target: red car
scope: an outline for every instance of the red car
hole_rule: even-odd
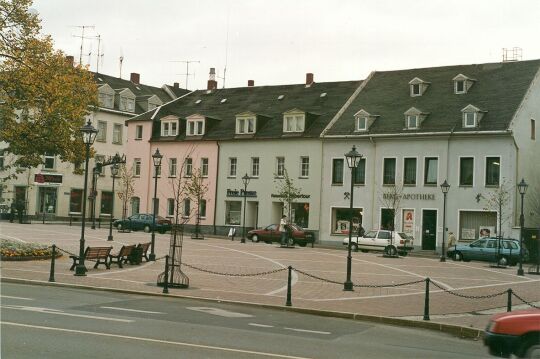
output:
[[[531,309],[497,314],[492,316],[488,325],[485,331],[484,339],[484,343],[489,349],[490,354],[495,356],[508,358],[512,353],[520,358],[540,358],[540,309]]]
[[[276,224],[272,224],[264,228],[252,230],[247,233],[247,237],[254,242],[264,241],[265,243],[280,242],[281,234],[278,229],[280,225]],[[309,243],[313,243],[315,239],[314,233],[310,231],[306,231],[295,224],[290,224],[287,226],[289,237],[288,235],[288,239],[289,245],[297,244],[303,247]]]

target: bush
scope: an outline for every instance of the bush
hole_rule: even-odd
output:
[[[46,245],[35,243],[29,243],[6,240],[7,239],[0,239],[0,255],[3,260],[40,259],[44,259],[51,258],[52,254],[52,248]],[[56,255],[57,257],[61,255],[57,251]]]

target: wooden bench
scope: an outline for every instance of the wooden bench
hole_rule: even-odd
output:
[[[94,269],[98,267],[100,264],[104,264],[107,269],[111,269],[108,263],[108,259],[111,249],[112,251],[112,247],[87,247],[84,254],[84,260],[92,260],[97,262],[94,266]],[[69,270],[73,270],[80,260],[80,256],[71,255],[70,258],[73,259],[73,264]]]
[[[123,268],[122,263],[127,263],[128,260],[130,255],[131,255],[133,250],[135,249],[135,245],[124,245],[117,254],[109,254],[109,266],[113,263],[114,263],[118,264],[119,268]]]
[[[144,257],[148,263],[149,259],[147,255],[148,250],[151,244],[151,242],[147,242],[149,243],[139,243],[137,247],[141,249],[142,249],[142,257]]]

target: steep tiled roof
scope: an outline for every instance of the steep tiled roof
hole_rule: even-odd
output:
[[[199,114],[214,119],[211,126],[203,138],[212,140],[235,139],[236,115],[248,111],[255,113],[258,117],[256,133],[252,136],[246,136],[253,139],[291,137],[318,137],[324,128],[341,108],[361,83],[361,81],[338,82],[314,83],[310,86],[298,85],[264,86],[221,89],[210,91],[200,90],[161,107],[154,121],[168,115],[174,115],[182,119],[194,114]],[[283,134],[283,113],[296,108],[306,113],[306,120],[305,131],[300,134]],[[129,120],[149,120],[154,114],[154,110]],[[180,133],[177,139],[185,139],[185,121],[180,123]],[[154,131],[155,135],[160,132]]]
[[[375,72],[373,76],[349,107],[328,131],[326,135],[350,135],[412,133],[448,131],[483,131],[507,129],[524,96],[540,66],[540,60],[527,61],[414,69],[395,71]],[[470,104],[486,112],[480,122],[478,128],[467,129],[462,127],[462,109]],[[378,116],[367,132],[354,132],[354,114],[361,109]],[[413,107],[428,115],[417,130],[405,130],[404,112]],[[476,81],[466,94],[454,94],[453,78],[458,74],[462,74]],[[415,76],[429,83],[428,88],[422,96],[411,97],[409,83]]]

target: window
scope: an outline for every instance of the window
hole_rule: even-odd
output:
[[[45,152],[43,169],[46,169],[51,170],[55,168],[55,155],[51,153],[46,153]]]
[[[309,203],[301,202],[299,203],[291,203],[291,222],[297,225],[302,228],[309,228],[309,210],[310,206]]]
[[[241,202],[239,201],[226,201],[226,208],[225,219],[226,225],[240,225],[241,211]]]
[[[500,157],[487,157],[486,160],[486,174],[485,185],[488,186],[499,186],[500,176]]]
[[[190,216],[191,210],[191,202],[189,198],[185,198],[183,202],[183,216],[184,218],[188,218]]]
[[[175,210],[175,202],[174,198],[168,198],[167,201],[167,215],[170,216],[174,216]]]
[[[276,157],[276,173],[277,177],[284,177],[285,173],[285,158],[283,157]]]
[[[349,208],[332,208],[332,221],[331,234],[349,234],[349,227],[350,223],[351,213]],[[354,234],[358,233],[359,227],[362,223],[363,209],[361,208],[353,208],[352,216],[353,232]]]
[[[462,186],[471,186],[473,185],[474,163],[474,158],[470,157],[464,157],[460,158],[460,170],[459,185]]]
[[[420,84],[412,84],[411,87],[411,92],[412,96],[419,96],[421,94],[420,91]]]
[[[255,132],[255,120],[254,116],[249,118],[238,118],[237,120],[237,124],[236,133],[239,134],[251,134]]]
[[[464,127],[476,127],[477,113],[478,112],[464,112],[463,115]]]
[[[134,159],[133,170],[133,175],[137,177],[139,177],[141,173],[141,160],[140,158],[136,158]]]
[[[193,162],[192,158],[185,158],[184,167],[184,177],[191,177],[193,172]]]
[[[170,121],[162,121],[161,126],[161,136],[165,137],[170,136],[177,136],[178,134],[178,123],[175,119]]]
[[[396,159],[394,158],[384,158],[383,161],[383,184],[386,185],[394,185],[395,183],[396,167]]]
[[[403,180],[403,184],[406,185],[416,185],[416,175],[417,159],[415,158],[404,158]]]
[[[356,130],[359,131],[366,131],[367,129],[367,125],[368,121],[367,117],[357,117],[357,123]]]
[[[141,140],[143,136],[143,127],[142,125],[138,125],[136,126],[136,130],[135,139],[137,140]]]
[[[177,158],[170,158],[169,161],[169,177],[176,177],[177,171]]]
[[[113,141],[111,141],[115,144],[122,144],[122,135],[123,125],[121,124],[114,124],[113,127]]]
[[[113,193],[108,191],[102,191],[101,193],[101,197],[100,214],[112,215],[112,207]]]
[[[132,197],[131,202],[132,211],[130,212],[133,214],[138,214],[140,211],[140,198],[138,197]]]
[[[252,157],[251,160],[251,176],[254,177],[259,177],[260,160],[259,157]]]
[[[204,121],[200,120],[192,120],[187,122],[187,135],[193,136],[196,135],[203,135],[204,133]]]
[[[237,171],[237,158],[229,158],[229,171],[228,176],[231,177],[236,177]]]
[[[201,161],[201,173],[202,177],[208,177],[208,173],[209,167],[208,169],[209,163],[209,162],[208,158],[202,158]]]
[[[284,126],[283,131],[286,132],[304,132],[305,116],[303,115],[286,115],[284,119]]]
[[[410,95],[411,97],[422,96],[425,92],[430,83],[423,80],[417,77],[416,77],[409,82],[410,88]]]
[[[424,176],[424,185],[437,185],[438,169],[438,158],[428,157],[426,159],[425,157]]]
[[[355,169],[354,176],[354,184],[357,185],[364,185],[365,183],[365,173],[366,159],[362,158]]]
[[[5,164],[4,161],[5,163],[5,150],[0,150],[0,169],[3,169]]]
[[[114,106],[114,95],[112,94],[101,92],[99,92],[99,102],[100,106],[108,108],[113,108]]]
[[[536,135],[535,126],[535,121],[536,120],[532,119],[530,121],[531,127],[530,125],[531,131],[531,139],[534,140],[535,140]]]
[[[455,86],[454,90],[456,94],[461,94],[466,92],[465,89],[465,81],[463,80],[457,80],[454,82]]]
[[[135,100],[131,98],[125,96],[121,96],[120,99],[120,110],[123,111],[134,112],[134,110]]]
[[[454,84],[454,93],[457,94],[464,94],[468,92],[468,91],[476,80],[470,78],[465,75],[461,74],[459,74],[453,78]]]
[[[418,115],[407,115],[407,128],[410,129],[414,129],[418,128]]]
[[[82,211],[82,204],[83,190],[81,189],[72,189],[70,193],[70,213],[81,213]]]
[[[205,199],[201,199],[199,205],[199,217],[202,218],[206,218],[206,201]]]
[[[341,157],[341,159],[333,159],[332,166],[332,184],[335,185],[342,185],[343,183],[343,171],[344,161]]]
[[[305,178],[309,177],[309,157],[302,156],[301,159],[300,177]]]
[[[106,141],[107,127],[107,123],[104,121],[98,121],[97,126],[98,132],[95,140],[99,142],[104,142]]]

